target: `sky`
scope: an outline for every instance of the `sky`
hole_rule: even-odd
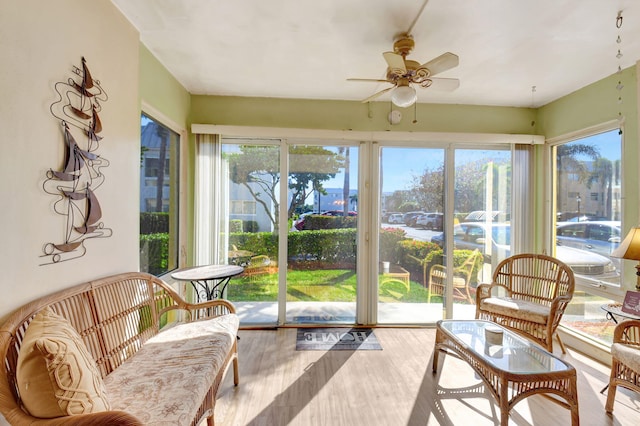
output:
[[[383,187],[381,192],[390,193],[399,190],[408,189],[411,185],[413,177],[421,175],[427,168],[434,169],[444,162],[444,149],[382,147]],[[484,158],[494,157],[498,154],[500,158],[509,158],[510,151],[480,150],[456,150],[456,164],[462,164]],[[323,184],[325,188],[342,187],[344,176],[340,174]],[[351,161],[351,170],[356,171],[358,166],[357,159],[357,148],[352,148],[350,157]],[[352,172],[350,176],[350,188],[357,188],[357,172]]]

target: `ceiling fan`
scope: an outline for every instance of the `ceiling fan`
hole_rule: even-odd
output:
[[[408,107],[415,103],[417,99],[416,89],[410,84],[415,84],[425,88],[429,88],[437,90],[450,91],[457,89],[460,83],[458,79],[452,78],[433,78],[438,74],[459,65],[459,57],[449,51],[423,64],[406,58],[415,46],[413,38],[410,34],[404,34],[395,40],[392,51],[384,52],[383,56],[388,65],[385,79],[373,79],[349,78],[348,81],[372,82],[385,82],[393,85],[376,93],[361,101],[365,103],[393,90],[391,101],[399,107]]]

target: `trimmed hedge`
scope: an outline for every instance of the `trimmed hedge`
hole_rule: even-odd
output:
[[[140,234],[144,234],[169,233],[169,213],[165,212],[141,212],[140,215]]]
[[[304,218],[303,225],[303,230],[324,230],[333,229],[356,228],[357,224],[357,216],[345,216],[347,217],[339,216],[317,215],[309,215]]]
[[[288,234],[288,253],[296,253],[298,258],[302,260],[320,260],[326,262],[334,261],[355,263],[357,233],[355,227],[345,229],[338,229],[292,232]],[[255,255],[266,255],[276,260],[278,253],[278,239],[276,234],[269,232],[261,232],[259,233],[230,233],[229,238],[229,247],[234,246],[251,252]]]
[[[312,260],[325,262],[346,263],[356,263],[356,247],[357,233],[355,228],[349,228],[347,229],[337,229],[310,231],[293,232],[288,235],[288,253],[296,253],[296,260]]]
[[[146,271],[154,275],[158,275],[167,271],[168,267],[169,243],[169,233],[153,233],[155,234],[140,235],[140,259],[141,263],[140,267],[142,271]]]

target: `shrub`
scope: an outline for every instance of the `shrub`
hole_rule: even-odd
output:
[[[313,260],[326,262],[345,263],[351,263],[355,264],[356,258],[356,243],[357,233],[355,228],[349,228],[347,229],[337,229],[293,232],[289,234],[288,243],[288,253],[295,253],[298,260]]]
[[[141,212],[140,215],[140,234],[144,234],[169,233],[169,213],[165,212]]]
[[[347,217],[339,216],[317,215],[310,215],[305,217],[302,230],[320,230],[333,229],[356,228],[357,222],[357,216],[345,216]]]
[[[229,221],[229,231],[232,232],[242,232],[243,230],[243,221],[239,219],[233,219]]]
[[[389,261],[392,263],[398,263],[399,259],[399,242],[405,239],[406,233],[403,229],[397,228],[382,228],[380,231],[379,254],[379,259],[382,261]]]
[[[421,274],[418,276],[422,276],[423,268],[422,263],[429,253],[435,250],[439,250],[440,249],[438,245],[434,243],[408,239],[399,242],[398,247],[398,259],[400,264],[404,265],[404,267],[414,274]]]
[[[141,270],[154,275],[158,275],[167,271],[168,267],[169,241],[169,233],[156,233],[152,234],[140,235],[140,252]]]
[[[248,220],[242,222],[242,231],[245,232],[249,232],[254,233],[252,232],[257,232],[259,228],[258,222],[254,220]]]

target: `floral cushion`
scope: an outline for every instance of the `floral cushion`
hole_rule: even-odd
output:
[[[109,410],[109,403],[103,381],[94,361],[78,333],[68,321],[53,312],[50,308],[46,308],[35,316],[26,331],[19,354],[16,373],[18,386],[23,403],[28,412],[34,417],[53,418],[71,415],[101,412]]]
[[[550,307],[532,302],[514,299],[509,297],[491,297],[482,300],[480,307],[482,311],[528,321],[540,324],[546,324],[550,313]]]
[[[147,341],[139,351],[104,379],[109,394],[112,410],[122,410],[133,415],[146,424],[174,426],[191,424],[201,404],[215,379],[235,341],[239,323],[237,315],[229,314],[212,319],[177,325],[161,332]]]

